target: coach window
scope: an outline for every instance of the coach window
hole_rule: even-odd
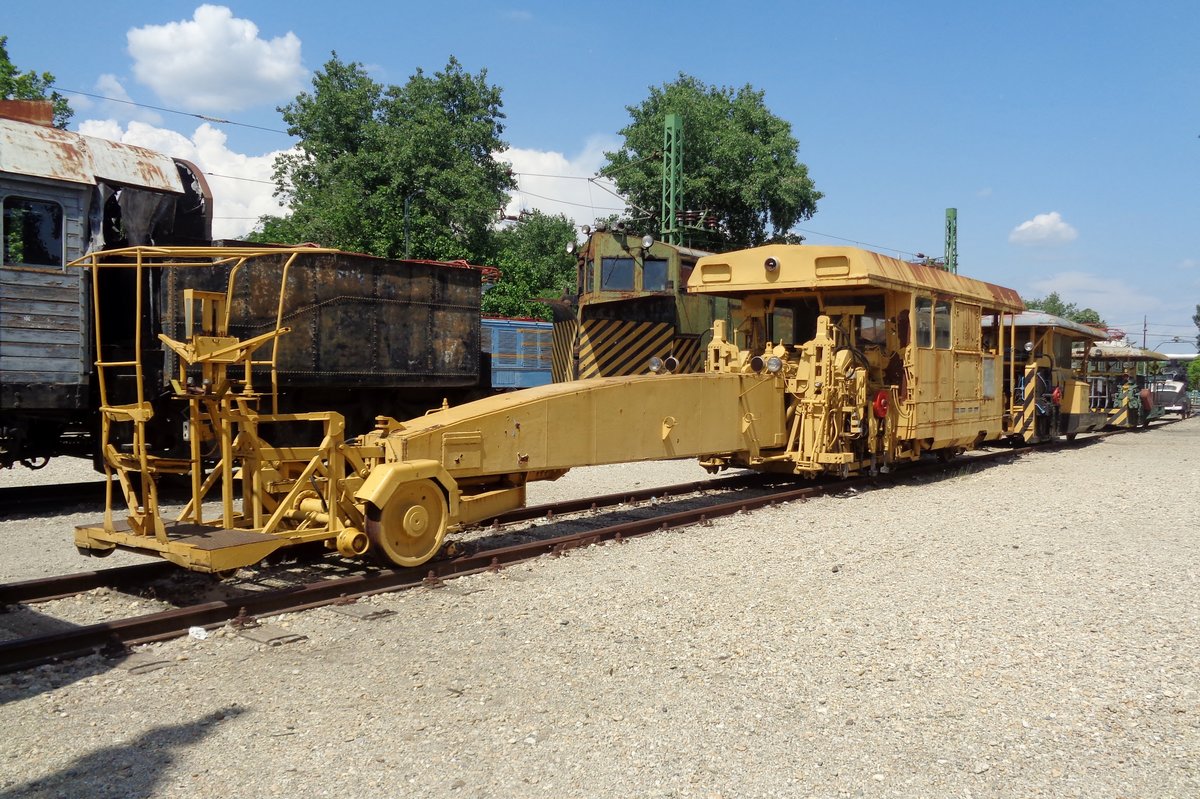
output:
[[[916,299],[915,314],[916,343],[918,347],[927,348],[932,347],[932,314],[933,302],[931,298],[919,297]]]
[[[57,203],[10,196],[4,198],[2,226],[3,242],[3,260],[5,265],[17,265],[59,267],[63,266],[63,210]]]
[[[951,349],[951,302],[944,300],[940,300],[935,303],[934,310],[934,322],[935,344],[938,349]]]
[[[646,259],[643,263],[643,291],[667,291],[668,269],[668,261],[661,259]]]
[[[622,257],[616,258],[606,258],[601,259],[601,281],[600,290],[629,291],[634,290],[634,259]]]

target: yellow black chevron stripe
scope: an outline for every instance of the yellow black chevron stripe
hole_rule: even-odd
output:
[[[695,373],[702,372],[704,367],[700,336],[679,336],[674,339],[672,355],[677,358],[680,364],[678,373]]]
[[[575,379],[574,368],[574,348],[578,326],[577,320],[572,319],[554,322],[552,333],[552,382],[567,382]]]
[[[584,320],[579,331],[578,379],[641,374],[646,373],[646,363],[653,356],[666,357],[670,352],[674,331],[673,325],[662,322],[638,322],[622,320]]]

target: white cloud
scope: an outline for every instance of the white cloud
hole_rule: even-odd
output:
[[[976,192],[976,196],[979,198],[987,198],[993,195],[993,189],[990,187],[983,187]]]
[[[139,82],[149,86],[166,102],[192,110],[214,112],[237,111],[260,103],[273,103],[293,97],[300,91],[306,72],[301,63],[301,41],[293,32],[268,40],[259,38],[259,28],[250,20],[235,18],[228,7],[205,4],[197,7],[191,20],[134,28],[127,32],[128,50],[134,61],[133,71]]]
[[[134,121],[124,127],[117,120],[86,120],[79,125],[79,133],[141,146],[193,162],[205,175],[213,194],[214,217],[213,234],[215,238],[240,238],[251,230],[262,215],[283,213],[283,209],[274,197],[272,175],[275,158],[284,151],[276,151],[254,156],[236,152],[228,148],[226,133],[206,123],[201,124],[190,137],[177,132]]]
[[[506,215],[515,216],[522,210],[538,210],[551,215],[562,213],[579,225],[592,224],[597,217],[605,217],[624,208],[623,201],[604,190],[613,188],[610,181],[591,182],[585,179],[593,177],[604,161],[603,151],[616,149],[620,142],[608,136],[594,136],[587,141],[582,152],[571,159],[559,152],[512,148],[497,156],[500,160],[511,164],[519,186],[505,210]]]
[[[1054,245],[1066,243],[1075,240],[1078,236],[1077,230],[1063,220],[1059,212],[1055,211],[1045,214],[1037,214],[1030,220],[1023,222],[1011,231],[1009,237],[1009,243],[1023,245]]]
[[[120,121],[129,121],[134,120],[158,126],[163,121],[161,115],[151,110],[133,104],[129,95],[117,77],[108,73],[100,75],[94,87],[96,93],[110,99],[101,101],[94,107],[89,104],[88,113]]]
[[[1031,296],[1043,297],[1056,291],[1064,302],[1074,304],[1080,309],[1091,308],[1097,311],[1110,325],[1127,319],[1139,319],[1146,315],[1156,316],[1167,311],[1164,302],[1159,298],[1120,279],[1079,271],[1069,271],[1052,275],[1033,281]]]

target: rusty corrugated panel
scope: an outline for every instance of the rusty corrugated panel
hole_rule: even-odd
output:
[[[183,193],[183,187],[172,158],[148,149],[83,135],[64,130],[0,118],[0,171],[29,176],[91,185],[100,180],[114,185],[131,186],[172,193]]]

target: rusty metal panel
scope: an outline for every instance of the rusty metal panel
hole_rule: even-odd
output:
[[[472,386],[478,382],[480,367],[480,271],[464,266],[422,261],[395,261],[348,253],[320,253],[300,256],[288,272],[282,323],[292,330],[280,339],[278,374],[281,388]],[[249,261],[236,280],[229,335],[246,338],[274,330],[279,285],[284,256]],[[166,270],[163,283],[164,333],[178,339],[183,337],[182,289],[224,290],[229,268]],[[267,347],[255,357],[269,357]]]
[[[117,185],[124,185],[182,194],[183,187],[173,160],[168,156],[140,147],[87,136],[55,128],[4,119],[0,119],[0,172],[91,185],[100,180]]]

